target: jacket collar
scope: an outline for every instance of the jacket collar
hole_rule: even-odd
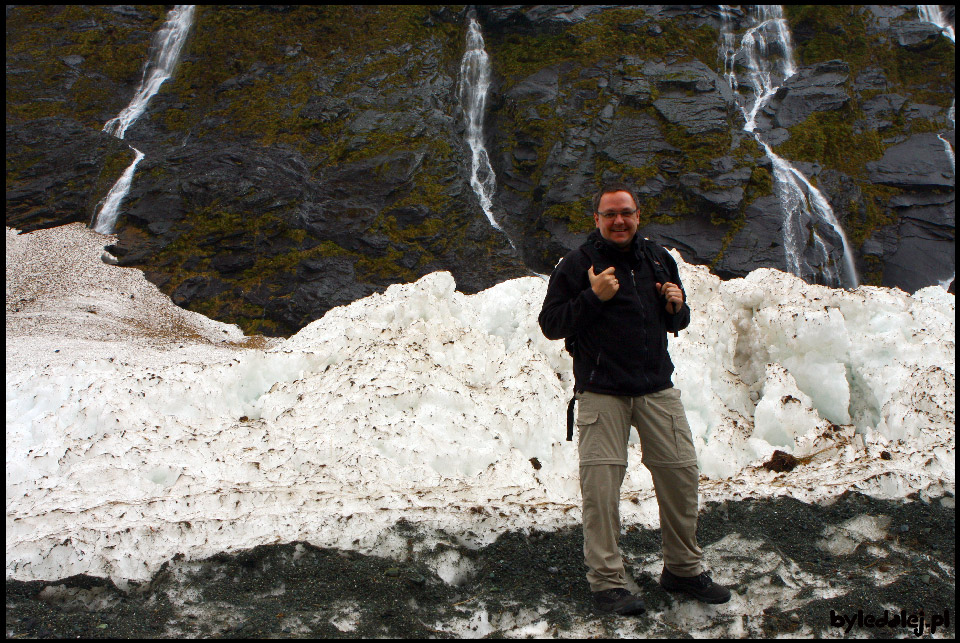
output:
[[[629,258],[634,261],[639,261],[641,256],[641,246],[643,240],[638,230],[631,243],[629,250],[625,252],[621,251],[618,247],[603,238],[598,229],[594,229],[589,235],[584,245],[591,246],[608,258],[612,260],[619,258]]]

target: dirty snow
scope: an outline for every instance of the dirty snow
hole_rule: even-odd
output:
[[[576,445],[564,441],[566,401],[571,397],[571,363],[561,343],[545,340],[536,322],[547,284],[536,276],[512,280],[470,297],[456,291],[452,275],[440,271],[333,310],[285,341],[245,338],[238,329],[177,307],[138,271],[102,262],[105,238],[75,224],[23,235],[7,228],[6,419],[6,571],[8,580],[57,579],[77,574],[110,577],[119,584],[145,580],[178,554],[188,561],[260,545],[296,541],[403,558],[408,543],[390,528],[402,518],[429,533],[459,534],[466,543],[480,547],[507,530],[551,529],[580,523]],[[765,268],[726,283],[675,254],[693,313],[691,326],[670,341],[676,376],[694,435],[702,474],[701,501],[784,495],[811,502],[852,490],[882,498],[953,495],[955,473],[955,297],[937,286],[912,293],[868,286],[846,291],[807,284],[788,274]],[[658,516],[650,475],[640,464],[639,443],[632,443],[621,512],[623,523],[656,527]],[[821,536],[823,550],[843,552],[883,527],[866,516]],[[451,583],[470,573],[469,563],[451,554],[435,559],[435,572]],[[799,457],[802,465],[788,474],[760,468],[777,448]],[[516,622],[516,635],[544,635],[544,623],[532,612]],[[479,614],[462,626],[476,635],[508,626]],[[685,604],[673,618],[696,621],[702,606]],[[345,604],[335,625],[350,632],[352,608]],[[721,547],[746,547],[732,535]]]

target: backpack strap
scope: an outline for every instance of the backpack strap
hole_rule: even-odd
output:
[[[648,241],[644,239],[641,243],[642,252],[650,263],[657,281],[661,284],[671,282],[672,278],[663,264],[655,255],[652,245]],[[666,297],[661,295],[661,299],[666,306]],[[678,331],[673,331],[674,336],[678,337]]]
[[[576,399],[576,391],[573,396],[569,401],[567,409],[567,430],[566,441],[572,441],[574,421],[574,407]]]

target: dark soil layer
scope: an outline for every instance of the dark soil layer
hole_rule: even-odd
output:
[[[171,560],[150,583],[122,592],[109,581],[80,575],[59,581],[6,582],[6,637],[154,638],[159,637],[334,637],[449,638],[468,634],[481,622],[480,633],[495,637],[511,629],[537,623],[537,636],[619,636],[628,628],[631,634],[672,638],[692,634],[664,615],[685,613],[675,608],[693,599],[663,591],[657,583],[659,576],[641,568],[637,560],[660,556],[660,531],[629,526],[620,540],[626,562],[648,608],[641,617],[626,618],[596,614],[584,576],[581,530],[574,527],[551,532],[506,533],[489,545],[476,550],[460,545],[440,545],[413,555],[407,562],[298,543],[262,546],[235,554],[221,554],[202,561]],[[714,576],[740,579],[730,586],[736,597],[727,606],[710,606],[714,635],[783,636],[913,637],[915,627],[867,627],[865,617],[925,614],[927,635],[933,616],[949,612],[949,624],[939,625],[936,636],[955,637],[955,513],[951,497],[927,502],[915,496],[891,502],[848,492],[831,503],[808,504],[788,498],[713,503],[702,508],[698,540],[705,550],[730,534],[739,534],[743,542],[760,542],[754,550],[723,558],[732,570],[714,570]],[[883,537],[863,541],[847,555],[830,555],[819,544],[829,529],[866,514],[887,525]],[[820,579],[820,585],[784,591],[785,600],[764,606],[740,599],[759,587],[784,586],[782,578],[757,564],[775,554],[798,577]],[[473,571],[456,586],[444,582],[427,563],[448,554],[449,549],[471,562]],[[400,523],[395,529],[408,538],[412,552],[423,537],[416,524]],[[877,583],[878,572],[896,580]],[[841,626],[835,620],[841,616],[854,619]],[[821,596],[825,585],[831,598]]]

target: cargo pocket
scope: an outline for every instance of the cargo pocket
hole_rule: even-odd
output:
[[[685,414],[672,414],[672,426],[676,449],[676,462],[696,461],[696,453],[690,428],[686,418]]]
[[[595,459],[601,457],[601,447],[599,431],[599,412],[595,410],[579,408],[576,421],[579,436],[578,441],[578,450],[580,461]]]

